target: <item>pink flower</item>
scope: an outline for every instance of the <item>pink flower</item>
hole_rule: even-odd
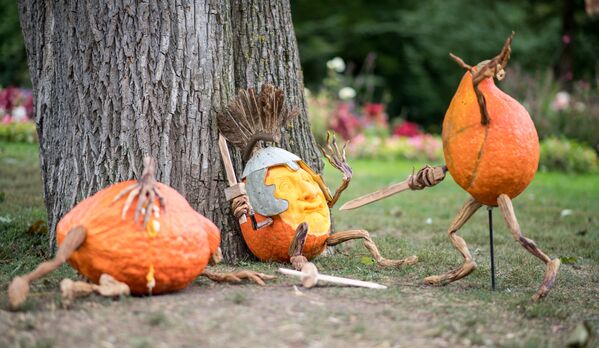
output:
[[[567,45],[568,44],[571,42],[571,36],[567,34],[566,34],[562,36],[562,42]]]
[[[19,120],[26,120],[30,119],[33,111],[33,100],[31,91],[26,89],[22,89],[14,87],[8,87],[0,90],[0,110],[4,110],[6,112],[19,108],[24,108],[24,110],[19,109],[18,113]],[[25,111],[25,115],[23,115],[23,111]]]
[[[2,123],[5,124],[11,123],[11,116],[9,114],[5,115],[2,119]]]
[[[366,119],[366,122],[375,124],[379,126],[387,127],[387,121],[388,117],[385,111],[385,105],[381,103],[366,103],[363,109],[363,112]]]
[[[414,137],[422,134],[422,132],[419,126],[415,123],[407,121],[404,121],[399,125],[395,127],[393,131],[393,135],[399,136]]]
[[[329,127],[343,138],[343,139],[348,140],[353,138],[360,130],[362,125],[359,118],[351,112],[352,107],[352,103],[339,103],[330,121]]]
[[[422,147],[425,140],[424,136],[420,134],[409,137],[408,142],[411,145],[417,148],[421,148]]]

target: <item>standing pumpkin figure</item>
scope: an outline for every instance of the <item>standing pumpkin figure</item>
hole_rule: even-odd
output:
[[[297,109],[289,110],[284,106],[284,92],[266,83],[258,94],[254,89],[240,90],[239,95],[230,104],[228,110],[218,115],[219,130],[227,140],[241,149],[245,166],[242,176],[243,183],[236,182],[224,140],[221,149],[226,166],[231,167],[228,173],[230,186],[224,193],[231,202],[235,216],[239,219],[244,240],[253,254],[262,261],[291,262],[299,271],[306,262],[322,253],[326,248],[353,239],[363,239],[365,246],[380,266],[399,266],[417,262],[417,256],[411,256],[401,260],[384,259],[366,230],[355,230],[331,233],[330,209],[347,187],[352,177],[352,170],[346,161],[345,148],[339,150],[334,136],[328,136],[326,149],[321,147],[322,152],[332,166],[343,173],[343,182],[332,196],[321,176],[316,173],[298,156],[278,147],[270,146],[260,149],[255,148],[259,141],[276,142],[280,140],[280,132],[298,113]]]
[[[195,211],[177,191],[168,186],[154,180],[155,163],[149,156],[144,160],[145,168],[140,181],[126,181],[115,184],[82,201],[61,219],[57,227],[57,242],[59,246],[55,259],[40,264],[32,273],[15,277],[9,287],[10,307],[15,308],[25,301],[29,292],[29,283],[48,274],[66,261],[94,284],[66,279],[60,283],[65,305],[77,296],[96,292],[104,296],[160,294],[180,290],[188,286],[197,276],[201,274],[215,281],[239,281],[243,277],[264,285],[263,279],[272,279],[272,276],[246,271],[225,274],[206,272],[202,273],[208,264],[220,261],[220,231],[211,221]],[[136,211],[129,209],[137,198]]]
[[[473,67],[466,64],[458,57],[449,54],[460,66],[468,70],[464,75],[445,115],[442,134],[444,153],[447,168],[456,182],[471,195],[454,220],[448,231],[452,244],[463,255],[464,263],[461,267],[441,275],[426,277],[425,282],[429,284],[437,284],[453,282],[470,274],[475,269],[476,264],[463,239],[456,233],[482,205],[498,206],[514,238],[527,250],[546,264],[546,269],[544,279],[540,287],[533,297],[535,301],[547,295],[554,282],[560,263],[559,259],[552,259],[539,249],[533,241],[523,236],[516,218],[511,200],[520,194],[529,184],[537,171],[539,158],[539,143],[536,129],[526,109],[519,103],[496,87],[493,78],[503,79],[511,50],[512,34],[506,41],[500,54]],[[382,198],[376,192],[349,202],[341,209],[352,209]]]

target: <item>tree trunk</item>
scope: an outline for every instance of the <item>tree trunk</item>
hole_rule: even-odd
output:
[[[19,9],[33,87],[36,123],[40,141],[40,158],[51,238],[49,243],[54,246],[56,225],[60,218],[78,202],[112,183],[139,177],[144,155],[149,154],[157,160],[157,178],[182,193],[194,208],[221,227],[223,252],[226,261],[235,261],[249,256],[223,193],[226,183],[217,144],[215,112],[225,106],[238,87],[250,85],[256,81],[245,81],[234,71],[234,41],[231,6],[227,1],[206,0],[186,1],[174,0],[99,2],[90,0],[70,1],[49,1],[19,0]],[[313,147],[304,112],[289,141]],[[301,75],[299,80],[283,78],[276,81],[289,91],[296,91],[292,98],[303,105]],[[289,40],[276,43],[297,64],[297,49],[292,31],[284,34]],[[276,5],[277,11],[284,11],[285,25],[290,26],[289,5]],[[253,13],[264,20],[271,14]]]
[[[290,5],[289,1],[271,0],[233,0],[232,4],[234,72],[236,89],[246,88],[268,83],[283,87],[289,104],[300,108],[300,116],[283,134],[280,145],[297,155],[318,171],[322,170],[322,163],[320,153],[317,149],[310,128],[304,96],[303,74],[301,69],[297,43],[292,22]]]

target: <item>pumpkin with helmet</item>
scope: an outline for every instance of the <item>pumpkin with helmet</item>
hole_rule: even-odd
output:
[[[262,261],[290,262],[299,270],[309,260],[321,254],[327,246],[335,245],[351,239],[363,239],[365,246],[381,266],[396,266],[415,263],[417,258],[412,256],[399,260],[390,260],[382,257],[368,232],[364,230],[345,231],[331,234],[331,222],[330,209],[339,198],[342,191],[346,189],[352,177],[352,171],[346,160],[345,148],[339,149],[334,136],[328,136],[326,146],[320,149],[331,165],[343,173],[343,182],[334,194],[330,193],[322,177],[297,155],[274,145],[280,140],[281,130],[300,113],[296,108],[287,108],[283,91],[269,84],[264,84],[259,92],[254,89],[240,90],[238,96],[232,100],[227,109],[218,114],[218,126],[221,133],[226,139],[241,150],[245,164],[240,183],[233,185],[225,195],[231,200],[234,214],[240,221],[242,235],[251,252]],[[262,140],[266,146],[261,148],[257,146]]]

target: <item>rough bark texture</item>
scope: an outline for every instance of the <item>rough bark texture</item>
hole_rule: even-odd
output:
[[[273,0],[232,0],[232,18],[233,44],[235,88],[239,89],[259,86],[263,83],[271,83],[282,88],[285,92],[288,105],[292,108],[296,106],[300,109],[300,115],[288,126],[283,134],[280,146],[296,154],[318,171],[322,170],[323,164],[310,129],[304,95],[303,74],[301,69],[297,43],[292,22],[290,6],[289,1]],[[240,157],[236,157],[238,164]]]
[[[216,223],[222,230],[222,244],[225,260],[232,261],[249,256],[223,193],[226,183],[218,149],[215,110],[221,109],[235,93],[237,87],[246,86],[244,80],[234,78],[233,39],[232,22],[233,7],[226,1],[206,0],[184,1],[179,0],[131,1],[49,1],[19,0],[21,23],[26,45],[35,103],[35,115],[40,141],[40,157],[52,246],[56,224],[62,216],[78,202],[112,183],[137,177],[141,174],[143,156],[149,154],[157,160],[157,179],[175,188],[185,196],[193,207]],[[254,21],[283,20],[287,28],[269,38],[278,41],[267,46],[282,52],[266,52],[251,59],[274,58],[284,54],[294,58],[294,69],[298,70],[297,49],[291,28],[289,5],[271,4],[275,15],[254,12]],[[299,80],[278,79],[303,105],[301,74]],[[305,126],[294,131],[289,135],[300,144],[312,146],[311,135]]]

